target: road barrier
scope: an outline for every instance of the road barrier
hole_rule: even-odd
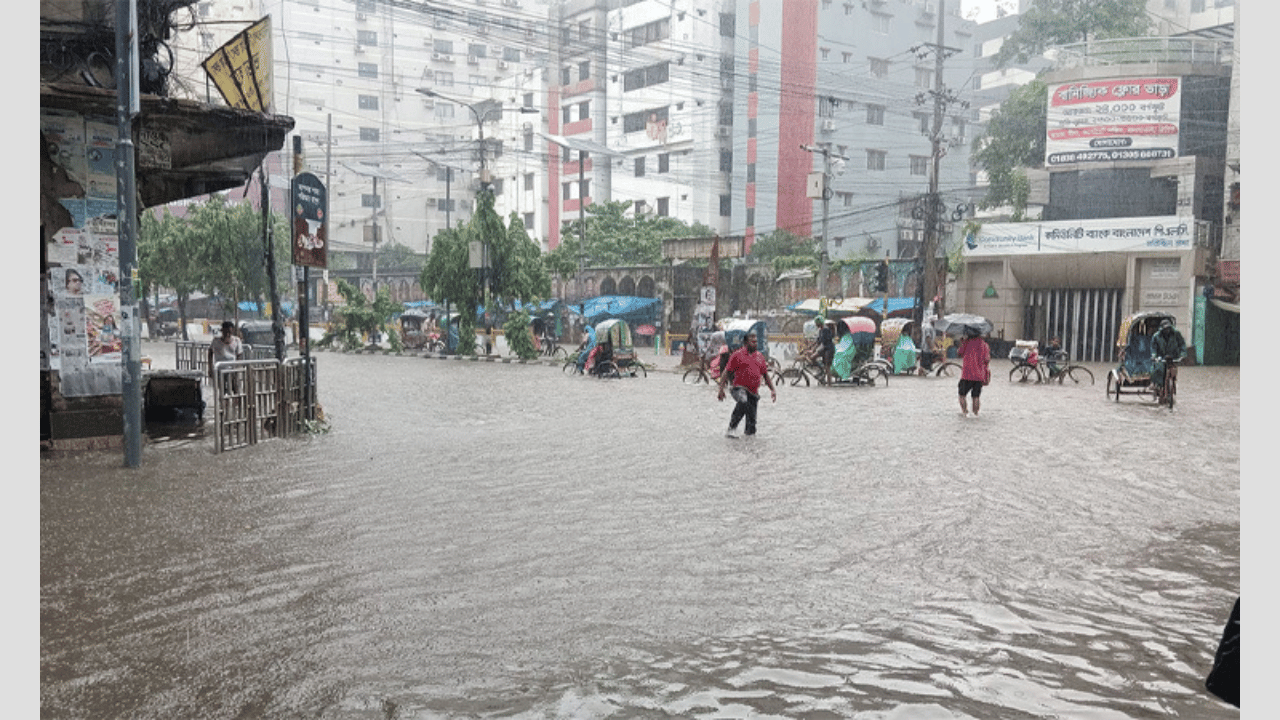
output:
[[[305,421],[317,418],[315,359],[298,357],[281,361],[271,358],[215,363],[213,379],[215,451],[219,452],[252,445],[269,438],[286,437],[305,431]]]

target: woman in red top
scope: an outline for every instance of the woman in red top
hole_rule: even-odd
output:
[[[969,416],[966,395],[972,394],[973,403],[973,417],[978,416],[980,407],[980,396],[984,385],[988,382],[989,376],[990,349],[977,330],[966,327],[965,338],[958,348],[958,355],[963,359],[961,377],[958,386],[961,416]]]

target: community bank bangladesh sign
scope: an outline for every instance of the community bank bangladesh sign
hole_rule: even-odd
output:
[[[1195,225],[1193,219],[1176,216],[1020,223],[1000,223],[984,225],[979,232],[965,238],[967,256],[1054,253],[1136,252],[1191,249],[1194,244]]]
[[[1078,163],[1135,160],[1145,161],[1177,157],[1179,142],[1180,102],[1180,77],[1139,77],[1058,84],[1048,87],[1046,165],[1051,166]]]

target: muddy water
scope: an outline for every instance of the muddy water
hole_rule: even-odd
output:
[[[207,436],[148,445],[141,470],[124,470],[118,453],[41,461],[41,706],[50,718],[652,718],[1233,718],[1239,713],[1206,694],[1202,683],[1239,583],[1240,396],[1237,369],[1185,368],[1174,414],[1134,397],[1106,400],[1101,366],[1094,387],[989,386],[980,419],[958,417],[953,381],[902,377],[876,388],[783,388],[777,403],[761,405],[760,435],[749,441],[722,438],[730,407],[668,373],[618,382],[567,378],[554,368],[322,353],[317,361],[329,433],[216,455]]]

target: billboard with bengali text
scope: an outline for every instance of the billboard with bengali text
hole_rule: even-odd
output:
[[[234,108],[269,113],[272,107],[272,53],[270,16],[266,16],[238,34],[208,57],[202,65],[227,103]]]
[[[1138,77],[1122,79],[1094,80],[1052,85],[1048,86],[1046,166],[1077,163],[1167,159],[1178,156],[1181,91],[1181,79],[1176,77]]]

